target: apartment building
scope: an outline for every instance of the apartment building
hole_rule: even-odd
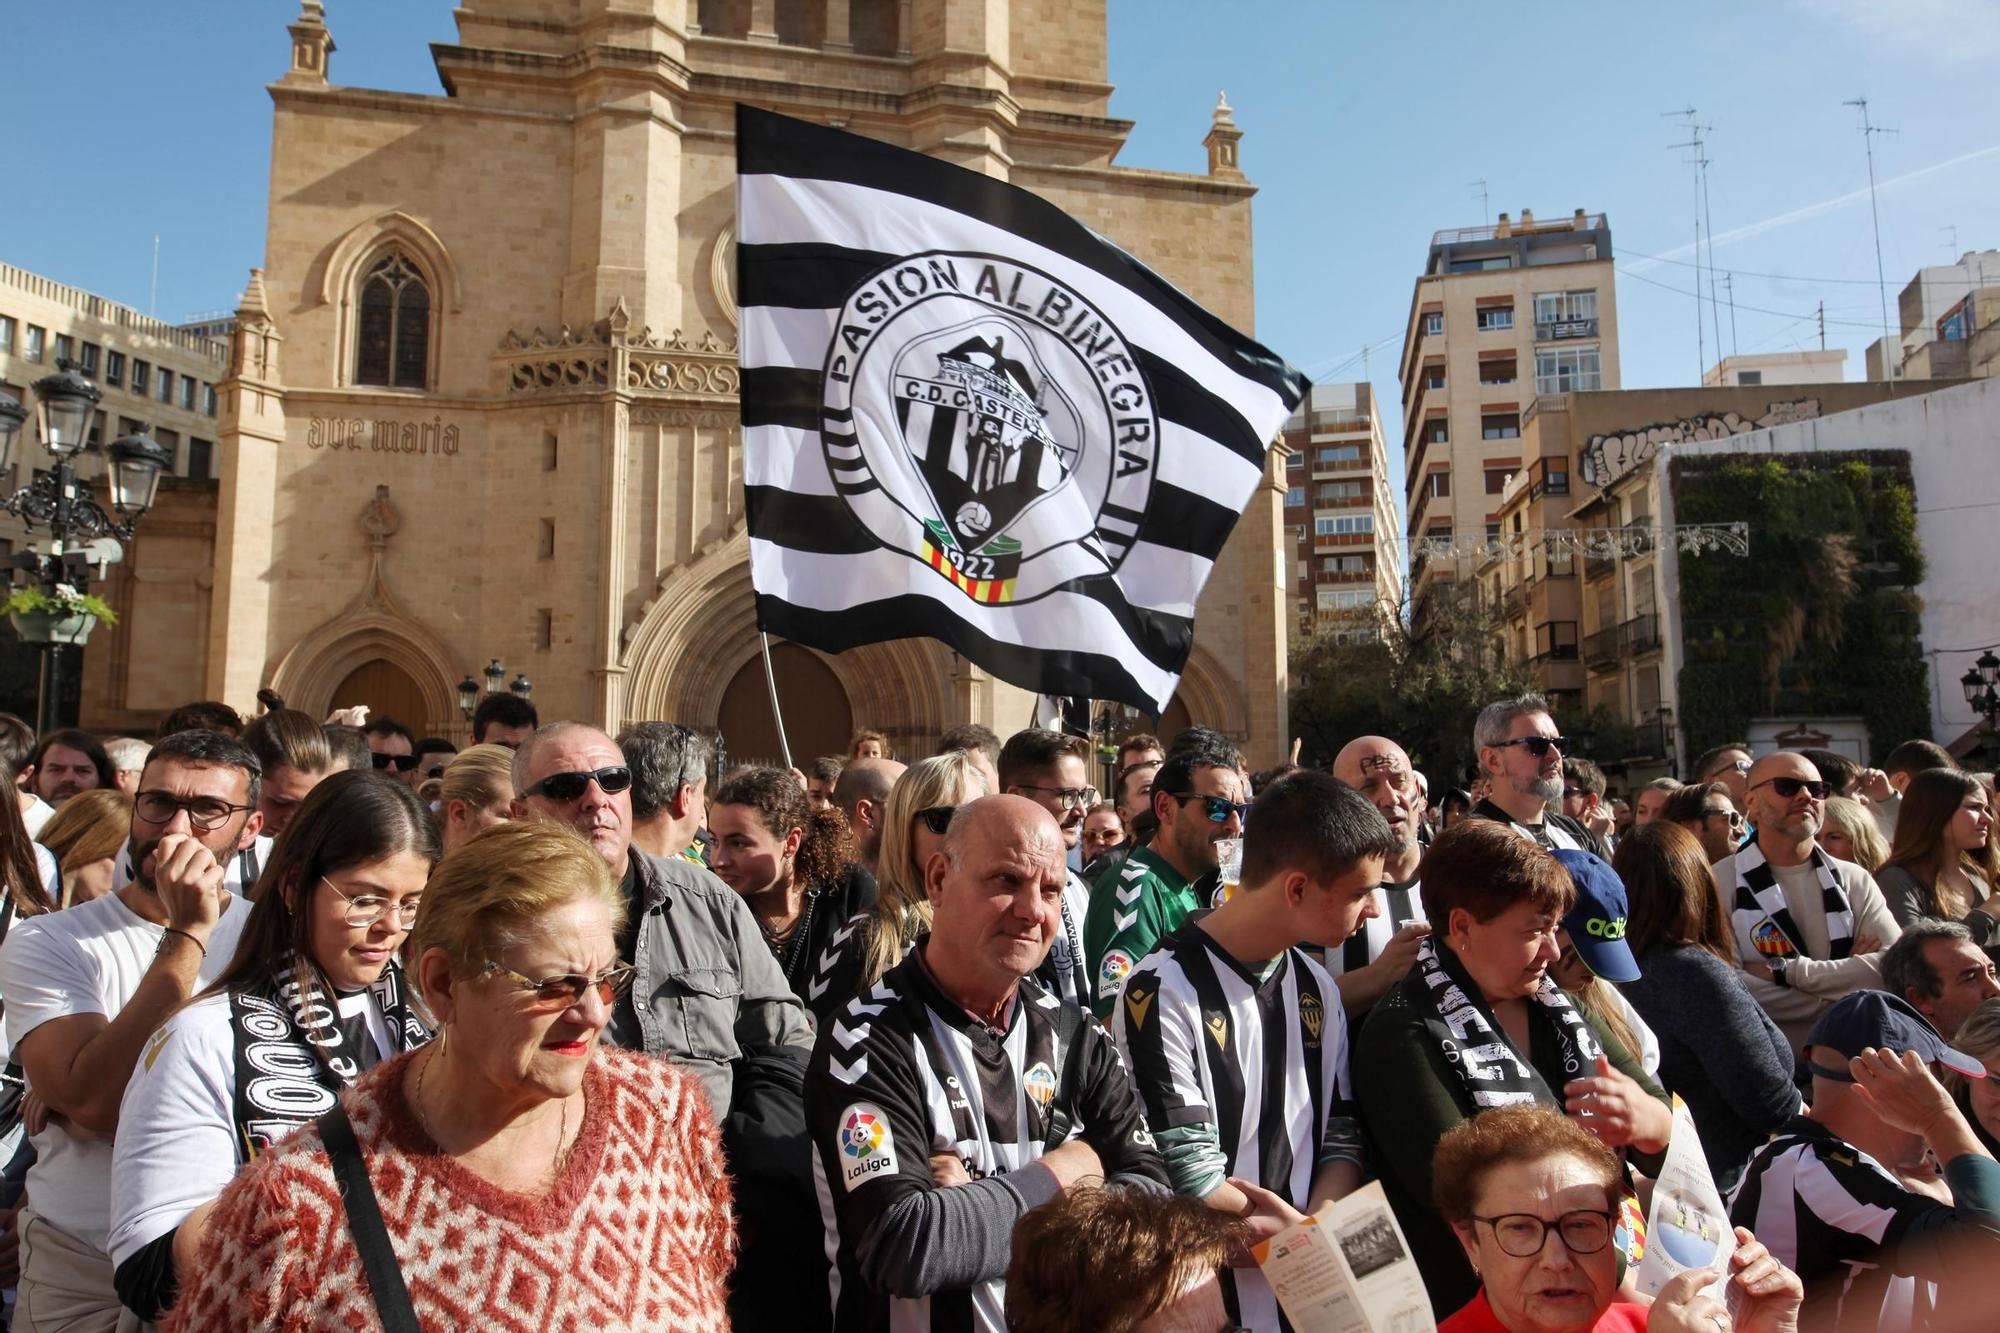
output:
[[[1314,384],[1284,427],[1283,437],[1288,449],[1284,522],[1299,625],[1303,631],[1328,630],[1340,636],[1374,636],[1400,613],[1403,589],[1402,563],[1394,498],[1387,476],[1386,447],[1373,387],[1366,383]]]
[[[66,359],[103,391],[89,443],[99,449],[125,434],[147,432],[174,456],[173,475],[200,480],[214,476],[216,463],[217,382],[225,377],[227,342],[154,319],[101,297],[0,262],[0,386],[33,410],[28,388]],[[18,538],[17,526],[0,528],[0,537]],[[32,424],[22,440],[31,449]]]
[[[1415,542],[1422,538],[1472,538],[1498,532],[1500,498],[1509,478],[1523,467],[1521,436],[1524,413],[1538,395],[1617,388],[1620,382],[1611,236],[1606,216],[1578,211],[1545,223],[1525,209],[1517,221],[1503,212],[1496,225],[1440,231],[1432,239],[1423,276],[1415,283],[1400,361],[1413,630],[1421,634],[1431,590],[1438,581],[1469,578],[1477,561],[1462,555],[1430,557]]]
[[[1844,382],[1847,353],[1845,349],[1797,349],[1786,352],[1733,355],[1722,358],[1703,375],[1704,386],[1751,386],[1832,383]]]
[[[1936,379],[1992,376],[2000,371],[2000,249],[1965,252],[1956,265],[1922,267],[1897,296],[1898,334],[1894,339],[1878,339],[1866,349],[1866,371],[1868,379]]]

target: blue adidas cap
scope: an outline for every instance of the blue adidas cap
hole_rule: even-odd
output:
[[[1639,978],[1640,970],[1625,938],[1628,914],[1628,895],[1620,877],[1605,860],[1586,850],[1556,849],[1553,854],[1569,873],[1577,891],[1577,902],[1561,923],[1582,960],[1594,975],[1608,982],[1629,982]]]

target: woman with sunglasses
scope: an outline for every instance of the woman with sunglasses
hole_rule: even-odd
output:
[[[437,1040],[365,1073],[333,1111],[257,1158],[224,1190],[166,1328],[184,1333],[281,1328],[299,1333],[381,1327],[705,1330],[723,1327],[734,1221],[718,1134],[700,1079],[668,1062],[600,1043],[613,1004],[632,976],[615,943],[627,906],[603,858],[571,829],[546,820],[519,820],[485,831],[436,867],[408,947],[420,989],[439,1026]]]
[[[778,768],[754,768],[729,778],[718,788],[708,808],[707,826],[714,839],[709,855],[709,868],[746,901],[792,992],[805,1002],[813,976],[812,966],[845,922],[875,902],[875,886],[864,869],[853,862],[854,838],[838,808],[812,811],[803,787],[792,773]]]
[[[119,1298],[143,1319],[154,1320],[175,1300],[177,1272],[188,1272],[217,1196],[245,1162],[334,1105],[338,1092],[377,1064],[425,1042],[430,1032],[395,961],[439,851],[431,820],[407,786],[371,772],[342,772],[322,780],[301,802],[265,869],[233,960],[213,984],[167,1021],[150,1042],[125,1093],[113,1155],[110,1248]]]
[[[1905,928],[1921,916],[1959,921],[1972,929],[1976,943],[1992,944],[1999,905],[1994,902],[1996,862],[1992,803],[1986,786],[1970,773],[1942,768],[1917,772],[1904,792],[1889,856],[1875,876],[1894,918]]]
[[[1622,1297],[1614,1236],[1622,1170],[1615,1154],[1584,1128],[1551,1108],[1521,1105],[1498,1108],[1454,1128],[1437,1144],[1432,1171],[1436,1207],[1453,1231],[1481,1285],[1466,1305],[1439,1323],[1439,1333],[1789,1333],[1795,1333],[1804,1294],[1801,1278],[1778,1262],[1747,1229],[1735,1228],[1725,1286],[1729,1308],[1701,1292],[1726,1276],[1717,1268],[1694,1268],[1670,1280],[1648,1307]],[[1695,1217],[1694,1226],[1714,1228],[1718,1245],[1727,1219]]]
[[[924,888],[924,867],[941,849],[955,807],[991,793],[976,760],[966,752],[951,752],[914,763],[897,779],[887,799],[877,870],[877,896],[870,909],[843,921],[818,956],[804,997],[821,1028],[853,996],[875,984],[930,927],[931,906]]]

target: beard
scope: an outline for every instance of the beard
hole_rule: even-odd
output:
[[[156,838],[143,840],[134,835],[128,837],[127,851],[133,870],[134,881],[149,892],[157,892],[153,877],[153,871],[149,862],[160,840]]]
[[[1545,802],[1554,802],[1562,798],[1564,785],[1560,773],[1542,777],[1537,777],[1523,781],[1517,780],[1511,783],[1515,791],[1521,795],[1537,797]]]

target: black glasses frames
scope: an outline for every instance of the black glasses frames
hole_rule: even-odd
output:
[[[1493,743],[1492,748],[1503,748],[1521,747],[1526,749],[1537,758],[1545,758],[1552,749],[1559,755],[1567,756],[1571,752],[1572,742],[1569,737],[1550,737],[1537,735],[1512,739]]]
[[[1781,798],[1789,800],[1796,798],[1802,790],[1808,792],[1814,800],[1824,801],[1831,792],[1830,784],[1822,780],[1808,780],[1785,776],[1780,776],[1766,779],[1751,786],[1750,791],[1769,784]]]
[[[584,795],[593,780],[605,794],[614,794],[628,790],[632,781],[631,771],[627,766],[617,765],[591,770],[552,773],[530,786],[522,795],[530,797],[540,795],[561,803],[575,802]]]
[[[915,819],[919,820],[934,835],[943,836],[947,833],[951,820],[958,806],[954,805],[943,805],[925,808],[915,812]]]
[[[414,754],[394,755],[375,753],[372,756],[373,767],[378,770],[386,770],[392,766],[399,772],[409,772],[416,767],[418,760]]]
[[[1166,793],[1172,798],[1182,802],[1197,800],[1204,802],[1206,816],[1212,823],[1226,823],[1232,811],[1240,821],[1246,818],[1250,807],[1249,803],[1231,802],[1225,797],[1188,792],[1184,793]]]

